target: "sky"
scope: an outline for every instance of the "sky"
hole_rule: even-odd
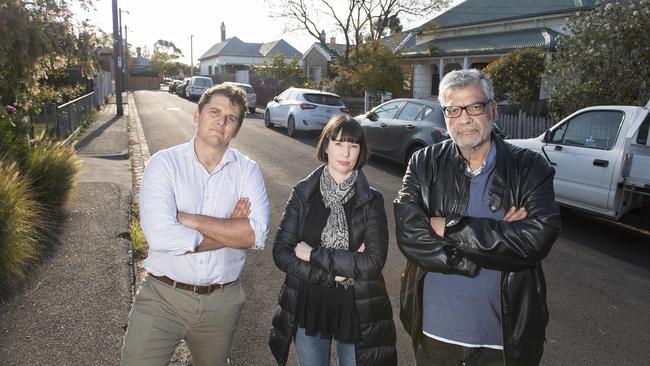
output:
[[[192,49],[194,62],[214,44],[220,42],[220,26],[223,21],[226,26],[226,39],[235,36],[245,42],[256,43],[264,43],[283,39],[303,54],[316,40],[304,30],[300,31],[284,32],[286,20],[269,16],[271,5],[286,3],[282,0],[118,0],[118,5],[122,10],[122,24],[128,27],[127,40],[133,47],[146,46],[152,53],[154,43],[160,39],[173,42],[183,53],[182,62],[189,64]],[[87,19],[107,33],[112,33],[112,0],[95,0],[94,11],[86,12],[75,6],[76,19]],[[401,19],[406,29],[418,26],[436,16],[431,14],[413,19]],[[336,27],[322,22],[321,28],[325,29],[327,41],[332,36],[336,36],[338,44],[345,42],[341,33],[334,34]],[[192,47],[189,39],[192,35]]]

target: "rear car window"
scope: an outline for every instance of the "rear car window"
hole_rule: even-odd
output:
[[[305,100],[309,102],[318,104],[334,106],[343,106],[343,103],[340,97],[336,96],[329,95],[323,94],[304,94]]]
[[[246,93],[251,94],[255,93],[253,88],[249,86],[245,86],[241,85],[240,86]]]

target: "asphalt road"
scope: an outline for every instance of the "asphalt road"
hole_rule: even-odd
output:
[[[644,365],[650,358],[650,266],[650,235],[563,209],[563,231],[544,263],[547,281],[549,310],[551,315],[542,365]],[[257,161],[265,178],[271,209],[271,229],[265,250],[249,252],[242,276],[248,299],[230,358],[237,365],[273,365],[274,361],[267,345],[270,322],[284,276],[272,262],[271,243],[292,187],[319,164],[315,156],[317,134],[301,134],[296,138],[287,137],[285,129],[266,129],[260,115],[247,117],[239,134],[230,145]],[[195,132],[191,114],[197,104],[162,91],[141,91],[135,93],[135,100],[151,153],[189,140]],[[405,261],[396,246],[391,202],[399,189],[403,170],[400,166],[378,159],[372,159],[364,170],[372,185],[384,194],[391,238],[387,263],[383,271],[392,302],[398,335],[399,365],[415,365],[409,340],[398,319],[399,301],[399,280]],[[293,349],[288,365],[297,365]]]

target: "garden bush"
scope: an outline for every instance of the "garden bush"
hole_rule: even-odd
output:
[[[53,142],[41,139],[37,141],[35,145],[28,154],[25,169],[36,199],[48,210],[55,212],[61,209],[68,201],[77,186],[77,179],[80,173],[81,166],[81,162],[72,146],[62,144],[61,142]]]
[[[43,232],[44,218],[44,211],[30,190],[29,182],[21,174],[15,163],[8,163],[6,158],[0,158],[0,287],[4,288],[9,282],[24,279],[26,268],[39,257],[39,241]]]

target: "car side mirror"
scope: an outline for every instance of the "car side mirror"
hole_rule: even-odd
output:
[[[547,130],[544,135],[543,142],[545,143],[549,143],[551,142],[553,137],[553,132],[555,131]]]
[[[376,122],[379,118],[378,114],[376,112],[372,111],[371,111],[367,113],[366,116],[370,121]]]

